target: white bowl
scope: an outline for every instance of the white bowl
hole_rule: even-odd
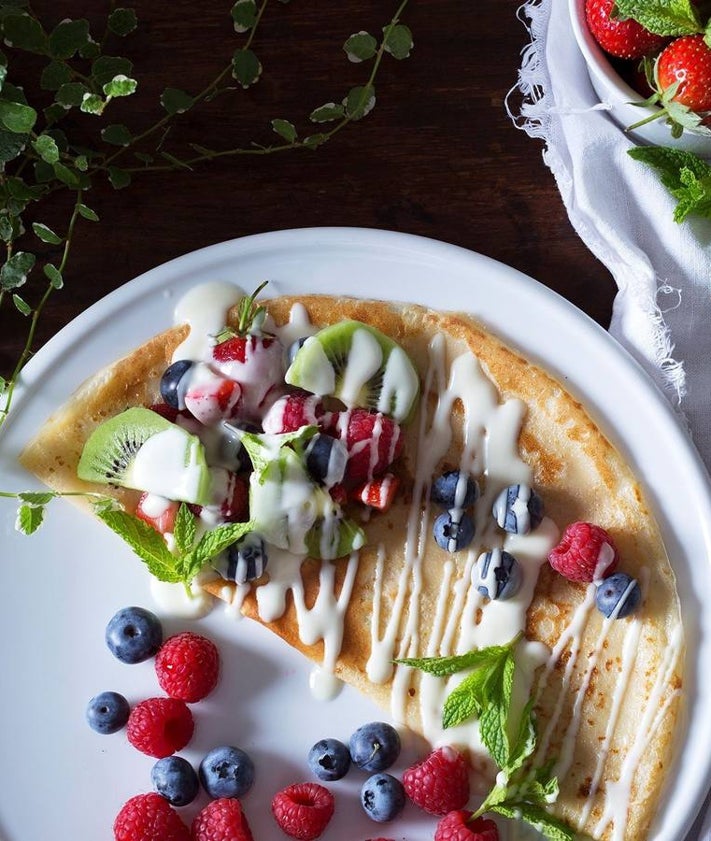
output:
[[[657,106],[644,106],[632,104],[643,102],[645,98],[627,84],[615,70],[604,51],[599,46],[588,29],[585,14],[585,0],[569,0],[569,9],[573,29],[578,46],[585,60],[592,85],[601,102],[609,107],[610,116],[624,129],[660,111]],[[707,158],[711,158],[711,136],[685,129],[679,138],[673,138],[670,128],[663,117],[625,133],[636,143],[673,147],[690,151]]]

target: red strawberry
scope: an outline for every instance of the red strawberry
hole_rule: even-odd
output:
[[[154,792],[135,796],[127,801],[117,815],[113,827],[115,841],[190,841],[190,834],[188,829],[172,806],[159,794]]]
[[[711,49],[706,45],[703,35],[699,34],[677,38],[663,50],[658,59],[656,70],[658,84],[662,93],[678,82],[678,88],[671,100],[685,106],[694,112],[701,113],[711,110]]]
[[[174,529],[175,521],[179,506],[177,502],[164,499],[148,493],[143,493],[140,498],[135,513],[137,517],[150,525],[161,534],[172,533]]]
[[[618,563],[618,555],[617,550],[609,534],[602,528],[592,523],[576,522],[567,526],[558,545],[550,552],[548,559],[551,566],[562,575],[572,581],[588,583],[601,580],[613,573]]]
[[[237,335],[225,340],[214,347],[212,352],[213,358],[219,362],[236,362],[245,363],[248,357],[260,352],[260,348],[267,349],[277,340],[273,336]]]
[[[238,800],[233,798],[220,798],[209,802],[195,818],[192,823],[191,834],[192,841],[253,841],[253,836],[246,817]]]
[[[372,481],[374,477],[381,476],[401,453],[403,444],[400,426],[392,419],[382,413],[371,412],[365,409],[357,408],[352,410],[333,413],[330,418],[328,430],[346,444],[349,456],[343,483],[352,486]]]
[[[391,473],[388,473],[383,476],[366,483],[353,491],[353,499],[373,508],[383,511],[387,510],[391,505],[396,495],[399,484],[399,479]]]
[[[127,737],[130,744],[140,751],[155,758],[161,758],[171,755],[185,747],[193,736],[194,722],[191,712],[183,701],[171,698],[156,697],[143,700],[131,710],[127,726]]]
[[[319,426],[324,418],[325,412],[321,397],[305,392],[295,392],[281,397],[273,404],[263,418],[262,425],[264,432],[272,434],[277,434],[295,431],[304,426],[314,425]]]
[[[249,518],[249,488],[248,483],[242,476],[232,473],[229,478],[226,497],[220,508],[220,515],[228,522],[246,522]]]
[[[179,410],[164,402],[151,404],[148,408],[171,422],[175,422],[179,414]]]
[[[586,0],[585,7],[586,20],[591,33],[599,45],[608,53],[621,59],[637,59],[660,50],[667,43],[668,38],[652,33],[633,19],[612,18],[611,14],[615,0]]]
[[[212,425],[223,419],[235,417],[240,407],[242,392],[240,384],[233,379],[222,376],[211,371],[205,365],[200,372],[200,376],[193,379],[189,385],[184,397],[185,405],[188,410],[197,420],[206,425]]]
[[[301,841],[312,841],[323,833],[334,812],[334,798],[331,792],[323,786],[315,783],[303,783],[289,786],[275,795],[272,802],[272,812],[277,823],[284,833]]]
[[[470,820],[473,813],[465,810],[451,812],[440,820],[435,831],[434,841],[498,841],[498,830],[496,824],[491,820],[480,817]]]
[[[463,756],[454,747],[444,746],[433,751],[422,761],[405,770],[402,776],[402,782],[408,797],[418,806],[433,815],[444,815],[455,810],[461,809],[468,803],[470,792],[469,769]]]
[[[218,680],[220,663],[217,648],[211,640],[192,632],[184,632],[173,636],[164,642],[156,656],[155,667],[160,687],[172,698],[176,698],[189,703],[194,703],[206,697],[214,688]]]

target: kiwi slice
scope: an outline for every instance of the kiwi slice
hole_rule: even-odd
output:
[[[355,320],[346,320],[325,328],[307,339],[295,355],[285,377],[287,383],[318,395],[338,397],[348,408],[362,407],[380,411],[399,421],[405,421],[410,417],[419,393],[419,379],[416,369],[403,349],[392,339],[371,326]]]
[[[175,500],[204,505],[210,502],[210,475],[202,444],[197,436],[193,435],[149,409],[138,407],[127,410],[99,425],[90,436],[84,446],[77,470],[78,477],[83,480],[103,484],[112,484],[156,494]]]

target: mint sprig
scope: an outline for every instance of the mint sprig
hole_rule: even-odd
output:
[[[534,827],[551,841],[573,841],[577,833],[564,822],[551,815],[545,807],[556,800],[559,790],[558,780],[552,773],[553,762],[534,768],[529,761],[535,751],[537,738],[532,698],[525,706],[517,722],[513,720],[512,693],[516,667],[515,652],[523,634],[519,634],[505,645],[489,647],[450,657],[401,659],[394,661],[438,677],[447,677],[462,671],[470,672],[446,698],[443,708],[443,728],[455,726],[473,716],[479,717],[479,732],[482,743],[499,769],[494,785],[481,805],[472,816],[472,820],[488,812],[523,821]]]
[[[697,9],[691,0],[615,0],[611,17],[624,20],[631,18],[639,23],[652,33],[664,36],[681,36],[699,33],[704,31]]]
[[[688,151],[667,147],[650,147],[633,147],[627,152],[631,157],[653,168],[658,172],[661,182],[677,201],[673,217],[677,223],[681,223],[691,214],[711,219],[711,166],[698,156]]]

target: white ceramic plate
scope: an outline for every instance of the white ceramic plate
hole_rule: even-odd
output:
[[[689,827],[711,779],[711,650],[711,616],[699,594],[711,593],[711,495],[705,472],[668,405],[641,370],[600,327],[559,296],[519,272],[474,253],[426,239],[386,232],[333,228],[271,233],[228,242],[181,257],[132,281],[87,310],[50,341],[25,369],[22,388],[0,439],[0,489],[24,490],[37,485],[14,461],[24,442],[87,376],[171,324],[174,303],[191,285],[215,279],[231,279],[248,289],[269,278],[271,293],[333,293],[416,302],[436,308],[467,310],[552,371],[580,396],[637,470],[654,505],[678,579],[689,650],[687,682],[689,713],[681,751],[652,836],[661,841],[679,841]],[[113,818],[127,798],[150,789],[151,760],[130,747],[122,733],[99,737],[84,722],[85,703],[97,692],[114,688],[133,702],[160,693],[151,662],[127,667],[114,659],[103,642],[105,624],[117,609],[131,603],[153,607],[143,566],[105,527],[59,500],[49,507],[46,524],[31,538],[14,532],[14,505],[0,499],[0,553],[2,557],[2,609],[0,617],[0,837],[6,841],[37,841],[58,836],[87,839],[110,838]],[[333,702],[314,702],[308,688],[309,665],[267,631],[246,621],[238,622],[219,607],[197,627],[217,641],[223,655],[223,680],[212,696],[194,707],[196,734],[185,755],[196,763],[215,744],[237,744],[253,754],[259,779],[244,802],[256,839],[278,838],[268,807],[272,794],[285,785],[310,778],[305,758],[310,745],[326,735],[347,739],[356,726],[383,715],[349,688]],[[334,786],[338,810],[323,840],[358,840],[381,835],[412,841],[431,839],[435,822],[409,807],[396,825],[375,825],[362,814],[357,798],[363,775],[354,772]],[[407,742],[395,773],[405,768],[422,747]],[[194,625],[188,620],[166,622],[167,634]]]

